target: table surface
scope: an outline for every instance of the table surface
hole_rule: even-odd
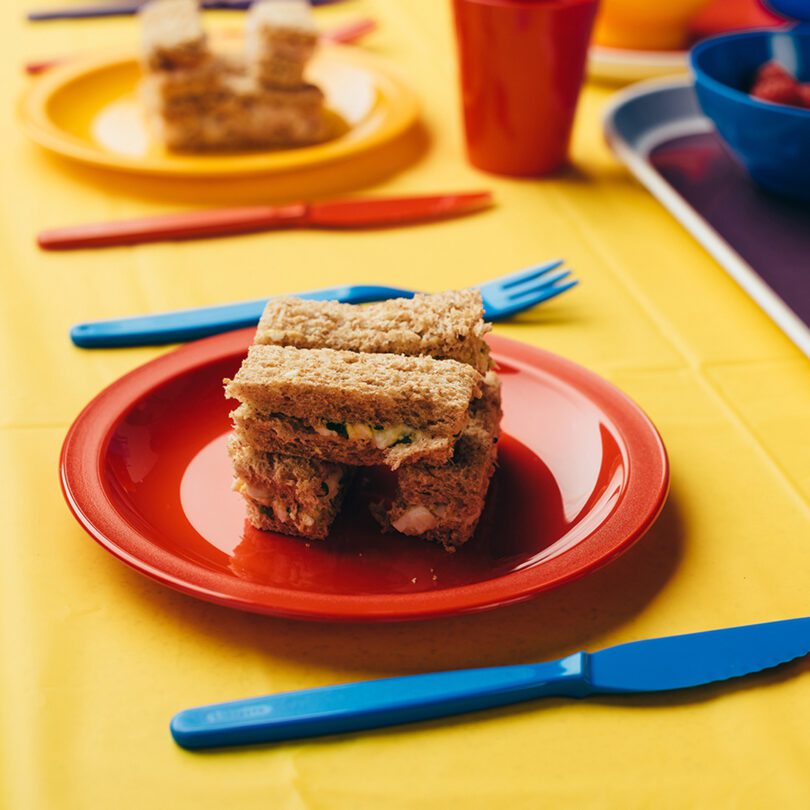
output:
[[[589,85],[583,93],[573,142],[573,167],[551,180],[513,181],[481,175],[463,161],[448,3],[430,0],[362,0],[318,11],[324,26],[369,12],[381,23],[366,47],[398,66],[423,99],[424,134],[410,145],[412,163],[397,173],[383,160],[352,179],[357,187],[390,194],[488,186],[497,194],[498,209],[482,216],[414,228],[362,234],[294,232],[106,251],[45,254],[35,248],[34,233],[50,226],[174,210],[193,205],[272,199],[288,191],[265,181],[194,184],[116,177],[61,161],[29,143],[10,113],[26,82],[19,69],[23,60],[134,43],[133,19],[24,25],[21,1],[0,6],[4,160],[0,164],[0,357],[5,383],[0,399],[3,541],[0,547],[0,806],[16,809],[141,808],[145,803],[176,808],[440,808],[454,801],[466,808],[559,806],[629,808],[810,806],[810,662],[799,662],[769,674],[682,694],[572,702],[557,699],[450,720],[339,738],[203,755],[177,749],[168,734],[169,716],[182,707],[269,692],[430,670],[535,661],[647,637],[806,615],[810,590],[810,378],[806,359],[667,212],[615,161],[602,141],[601,116],[611,89]],[[462,287],[556,255],[565,257],[583,283],[572,293],[496,328],[496,333],[535,344],[584,364],[622,388],[648,412],[665,438],[672,465],[672,493],[657,526],[631,552],[590,577],[521,605],[467,617],[390,626],[321,625],[241,614],[177,594],[127,569],[93,543],[72,519],[58,490],[57,457],[67,427],[89,398],[126,371],[159,354],[159,349],[84,352],[71,346],[66,331],[76,321],[230,301],[352,281],[403,282],[426,289]],[[211,15],[214,25],[234,25],[235,16]]]

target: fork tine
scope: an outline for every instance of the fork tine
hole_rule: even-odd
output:
[[[558,296],[570,289],[578,285],[578,281],[573,280],[557,285],[551,285],[540,287],[532,294],[528,294],[518,299],[510,301],[500,308],[497,317],[492,320],[500,320],[529,309],[533,307]]]
[[[546,275],[540,279],[536,279],[532,282],[526,282],[518,289],[513,288],[506,293],[506,297],[510,300],[516,300],[524,296],[530,296],[540,290],[553,285],[557,282],[571,275],[571,269],[566,269],[552,274]]]
[[[536,290],[535,296],[531,296],[527,293],[526,298],[533,298],[533,303],[538,304],[551,299],[578,285],[578,280],[572,280],[560,285],[555,285],[540,287]],[[527,302],[520,299],[514,303],[521,303],[525,306]]]
[[[487,286],[497,287],[506,290],[519,284],[538,278],[562,265],[565,260],[559,259],[528,268],[489,282]]]

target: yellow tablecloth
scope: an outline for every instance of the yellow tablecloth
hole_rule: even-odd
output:
[[[573,702],[555,700],[414,727],[252,750],[196,755],[175,747],[166,728],[172,712],[190,705],[321,684],[438,669],[540,660],[645,637],[803,615],[810,612],[810,378],[807,361],[697,243],[616,162],[602,142],[600,116],[611,92],[589,85],[583,95],[572,149],[576,169],[557,179],[523,183],[478,174],[463,161],[448,3],[432,0],[365,0],[318,11],[324,25],[370,12],[382,26],[366,45],[398,66],[420,95],[430,144],[414,165],[372,189],[384,193],[491,187],[499,207],[486,215],[429,226],[359,235],[297,232],[107,251],[43,254],[35,248],[34,233],[49,226],[177,209],[202,198],[199,186],[154,184],[93,172],[51,157],[27,141],[10,113],[26,80],[19,71],[22,60],[102,47],[129,47],[136,35],[132,19],[29,25],[22,23],[23,2],[2,3],[0,33],[3,107],[0,216],[0,326],[3,537],[0,550],[0,806],[11,810],[127,808],[410,808],[414,807],[803,808],[810,806],[810,670],[807,660],[756,678],[674,696]],[[58,490],[56,458],[67,427],[89,397],[160,350],[84,352],[71,346],[66,332],[74,321],[237,300],[349,281],[408,282],[425,289],[460,287],[557,255],[566,257],[583,284],[560,299],[495,329],[497,333],[546,347],[602,374],[638,401],[658,425],[670,452],[673,485],[669,502],[655,528],[632,551],[597,574],[521,605],[480,615],[399,626],[330,626],[240,614],[174,593],[128,570],[94,544],[71,518]],[[260,195],[261,185],[207,186],[204,194],[223,201]]]

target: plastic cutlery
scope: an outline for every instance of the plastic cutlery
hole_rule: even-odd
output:
[[[149,315],[78,324],[71,329],[70,336],[75,345],[85,348],[105,348],[156,345],[187,341],[257,324],[268,299],[259,300]],[[559,295],[577,284],[570,276],[570,270],[561,269],[564,260],[554,260],[477,286],[482,295],[486,320],[501,320]],[[290,294],[310,300],[333,300],[345,303],[364,303],[400,297],[412,297],[416,291],[397,287],[366,285],[351,285]]]
[[[405,197],[357,198],[316,202],[303,202],[277,206],[258,206],[192,211],[128,220],[93,223],[48,230],[39,234],[37,240],[40,247],[47,250],[62,250],[121,246],[166,241],[206,238],[288,228],[344,229],[389,227],[465,215],[489,208],[492,204],[491,192],[486,191]]]
[[[547,696],[581,698],[593,695],[643,693],[683,689],[747,675],[791,661],[810,652],[810,617],[627,643],[594,653],[580,652],[559,660],[545,663],[450,671],[302,690],[199,707],[179,712],[171,721],[171,733],[179,746],[195,749],[270,742],[348,732],[424,720],[495,707]]]

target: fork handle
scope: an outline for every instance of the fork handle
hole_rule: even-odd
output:
[[[563,659],[546,663],[451,671],[393,678],[290,692],[194,708],[179,712],[171,721],[170,730],[176,742],[184,748],[197,749],[278,741],[355,731],[424,720],[495,707],[543,696],[586,696],[591,690],[587,674],[588,658],[587,653],[578,653]]]
[[[74,344],[83,348],[109,348],[156,345],[193,340],[232,330],[256,325],[269,299],[259,299],[245,302],[101,321],[81,323],[71,328],[70,337]],[[299,293],[295,297],[311,300],[333,300],[345,303],[363,303],[401,297],[412,297],[414,292],[406,289],[371,285],[351,285]]]

